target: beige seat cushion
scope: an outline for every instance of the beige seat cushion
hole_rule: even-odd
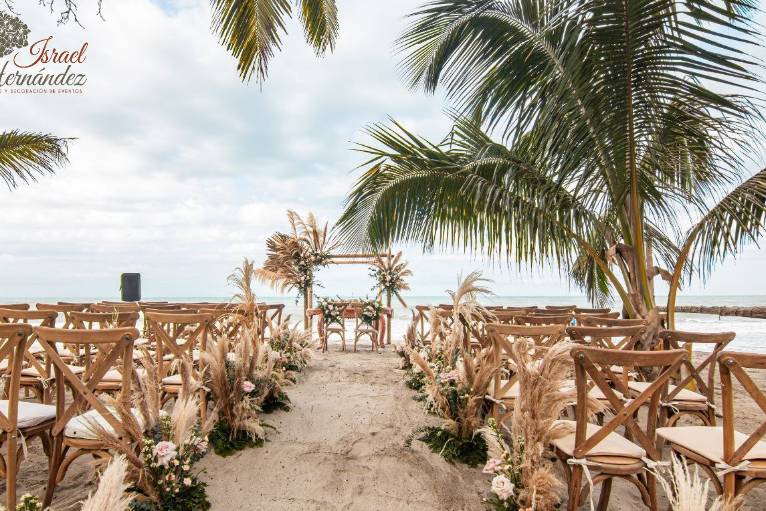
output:
[[[656,435],[710,460],[715,463],[723,463],[723,428],[706,426],[681,426],[677,427],[670,427],[658,428]],[[744,458],[746,460],[766,460],[766,443],[762,440],[756,443]],[[749,436],[735,430],[735,449],[742,445]]]
[[[520,388],[518,382],[516,382],[510,387],[502,397],[502,399],[506,399],[513,400],[518,398],[520,394],[519,393]],[[589,395],[596,400],[607,400],[603,393],[598,387],[595,386],[589,390]],[[575,384],[573,380],[566,380],[561,388],[562,392],[575,392]],[[509,380],[501,380],[501,387],[507,384]]]
[[[708,400],[705,396],[687,389],[682,389],[678,394],[673,397],[671,401],[676,401],[699,402],[704,403]],[[627,383],[629,389],[640,393],[645,391],[651,384],[651,382],[644,382],[632,381]],[[668,385],[668,391],[669,393],[674,391],[677,387],[673,385]]]
[[[640,459],[646,456],[646,451],[641,447],[614,432],[610,432],[608,436],[587,453],[586,457],[599,456],[613,456]],[[555,425],[563,424],[568,427],[571,431],[570,433],[553,441],[552,444],[567,455],[573,456],[575,444],[575,434],[576,422],[567,420],[558,420]],[[586,437],[590,437],[600,430],[601,426],[591,423],[587,423]]]
[[[41,376],[37,369],[33,366],[22,368],[21,374],[25,376],[37,377]],[[85,372],[85,368],[81,366],[66,365],[74,375],[81,374]],[[53,366],[51,369],[51,375],[55,374],[55,370]]]
[[[64,436],[72,438],[96,440],[97,436],[93,431],[93,423],[98,424],[110,433],[114,433],[114,429],[104,417],[96,410],[89,410],[88,412],[74,417],[68,422],[64,429]],[[143,429],[144,422],[138,409],[132,409],[133,415]],[[113,413],[119,421],[119,416],[113,408],[107,407],[108,410]]]
[[[162,384],[169,385],[176,385],[181,386],[182,384],[182,379],[181,374],[175,374],[166,377],[162,379]]]
[[[337,325],[331,325],[326,328],[326,331],[331,332],[341,332],[345,331],[345,326]]]
[[[56,418],[56,406],[23,401],[18,401],[17,425],[21,429],[32,427]],[[8,413],[9,401],[5,400],[0,400],[0,412],[8,417]]]
[[[108,382],[122,382],[122,373],[116,369],[111,369],[107,371],[101,381]],[[147,371],[142,367],[135,367],[134,369],[137,374],[141,376]]]

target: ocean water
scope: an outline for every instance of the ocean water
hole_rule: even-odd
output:
[[[729,348],[737,351],[766,352],[766,319],[759,319],[735,317],[720,317],[716,315],[679,313],[677,317],[677,329],[701,332],[715,332],[734,331],[737,335]],[[581,296],[492,296],[483,301],[487,305],[523,306],[566,305],[589,306],[587,299]],[[434,305],[451,302],[447,296],[405,296],[406,308],[395,300],[392,327],[392,342],[399,341],[413,315],[408,307],[416,305]],[[678,305],[735,306],[766,306],[766,295],[736,296],[682,296],[678,300]],[[2,297],[0,303],[54,303],[58,301],[85,302],[103,300],[118,300],[118,297]],[[260,296],[259,301],[285,304],[285,314],[289,314],[294,321],[302,319],[302,303],[289,296]],[[142,297],[148,301],[193,302],[226,302],[226,297]],[[658,297],[658,303],[662,303],[665,297]]]

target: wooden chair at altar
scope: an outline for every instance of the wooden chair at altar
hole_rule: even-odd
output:
[[[20,323],[0,323],[0,366],[4,367],[6,381],[3,398],[0,402],[0,447],[5,446],[6,455],[0,454],[0,469],[5,477],[6,487],[6,509],[16,509],[16,485],[17,475],[25,453],[24,443],[28,443],[35,438],[40,438],[45,454],[50,455],[50,430],[53,426],[56,416],[56,406],[28,402],[19,400],[22,365],[26,358],[27,344],[33,332],[31,325]]]
[[[557,426],[569,428],[570,433],[552,440],[553,451],[562,463],[567,477],[568,489],[567,511],[574,511],[582,505],[591,488],[602,484],[597,510],[607,510],[613,479],[617,478],[631,483],[639,490],[643,503],[653,511],[658,510],[654,470],[663,455],[656,439],[657,426],[662,408],[660,404],[667,392],[668,381],[681,365],[687,353],[683,350],[648,352],[634,352],[579,346],[571,351],[574,362],[577,402],[574,421],[558,421]],[[624,396],[625,387],[611,372],[610,367],[652,368],[658,372],[658,378],[642,392],[628,401]],[[602,426],[589,422],[587,402],[592,383],[599,389],[614,412]],[[641,426],[637,411],[644,406],[648,407],[645,423]],[[624,427],[629,439],[617,432],[617,427]],[[583,474],[587,475],[588,483],[583,487]],[[616,389],[611,388],[610,381],[616,382]]]
[[[383,308],[378,319],[374,321],[371,325],[365,324],[362,319],[363,305],[360,303],[352,303],[350,307],[353,309],[355,322],[354,333],[354,343],[353,352],[357,351],[357,342],[364,337],[368,337],[371,343],[371,350],[378,351],[382,344],[381,341],[385,339],[385,329],[389,327],[387,319],[391,313],[391,309]]]
[[[668,407],[669,420],[666,426],[674,426],[682,416],[692,416],[701,420],[703,425],[710,426],[716,426],[715,387],[716,360],[718,356],[736,336],[735,332],[712,333],[701,333],[665,330],[660,332],[660,337],[663,349],[685,349],[704,346],[713,349],[699,362],[694,362],[689,356],[685,359],[681,368],[677,374],[672,375],[668,393],[664,405]],[[646,386],[647,382],[629,382],[629,389],[637,391]],[[707,369],[706,378],[701,374]],[[696,390],[690,389],[693,384]]]
[[[50,360],[45,355],[45,351],[42,345],[38,340],[36,333],[32,330],[25,345],[24,356],[25,360],[20,372],[20,388],[32,392],[40,403],[48,403],[50,399],[49,389],[53,380],[53,374]],[[0,323],[24,324],[31,326],[55,327],[58,312],[53,311],[0,309]],[[60,346],[61,354],[71,363],[73,356],[70,350]],[[83,370],[75,366],[70,366],[73,371]]]
[[[44,503],[46,507],[50,504],[56,486],[65,476],[72,462],[83,455],[91,455],[98,458],[110,459],[109,446],[101,441],[93,427],[94,422],[119,436],[127,435],[118,412],[100,400],[96,392],[106,373],[116,365],[120,366],[123,377],[121,384],[122,392],[119,398],[125,400],[125,406],[129,407],[133,362],[133,343],[140,333],[134,328],[122,328],[98,330],[60,329],[37,327],[35,331],[52,362],[55,369],[56,387],[56,420],[52,429],[53,443],[48,483]],[[59,355],[57,347],[59,343],[78,346],[91,345],[96,346],[96,356],[86,371],[76,375]],[[71,403],[66,400],[65,391],[67,387],[72,389],[73,397]],[[138,410],[132,409],[137,421],[143,424]]]
[[[322,352],[327,351],[329,337],[332,333],[338,335],[342,343],[342,351],[345,351],[346,341],[346,332],[345,321],[347,317],[346,311],[349,308],[350,302],[344,301],[339,301],[334,304],[342,311],[340,323],[334,322],[328,324],[326,318],[322,317],[320,321],[320,326],[322,330],[320,334],[322,345]]]
[[[264,340],[269,339],[278,332],[278,328],[282,321],[282,316],[285,305],[283,304],[267,304],[258,304],[257,307],[261,320],[261,335]]]
[[[658,436],[669,443],[672,450],[703,468],[712,481],[719,495],[723,495],[725,500],[731,500],[738,496],[746,496],[752,489],[766,481],[766,404],[766,395],[746,370],[762,372],[766,369],[766,355],[762,354],[727,352],[723,351],[717,358],[720,373],[722,400],[723,427],[707,426],[680,426],[659,428],[657,432]],[[742,433],[735,428],[737,418],[734,407],[735,391],[734,385],[735,380],[744,391],[745,399],[750,398],[760,409],[760,424],[749,434]]]
[[[177,365],[185,362],[192,363],[192,377],[200,381],[203,369],[200,354],[206,349],[209,332],[213,317],[209,314],[162,312],[146,312],[150,337],[156,344],[157,367],[161,381],[161,388],[166,400],[181,393],[183,386],[182,374],[175,370]],[[199,390],[200,416],[204,422],[207,407],[206,394],[204,390]]]

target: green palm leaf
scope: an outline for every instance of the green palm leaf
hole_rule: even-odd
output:
[[[67,163],[67,139],[58,138],[53,135],[14,131],[0,133],[0,177],[10,189],[16,188],[19,184],[36,180],[37,176],[54,173],[56,168]]]

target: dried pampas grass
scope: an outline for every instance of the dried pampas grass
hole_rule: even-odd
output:
[[[700,478],[698,467],[694,466],[694,472],[690,471],[685,459],[679,456],[672,455],[668,479],[660,473],[657,478],[667,497],[671,511],[737,511],[742,505],[742,497],[738,498],[731,502],[725,502],[720,496],[709,505],[709,490],[710,480]]]
[[[82,506],[81,511],[128,511],[132,497],[127,491],[130,486],[127,482],[129,473],[129,465],[127,459],[121,455],[112,459],[100,476],[99,483],[95,493],[91,494]]]

